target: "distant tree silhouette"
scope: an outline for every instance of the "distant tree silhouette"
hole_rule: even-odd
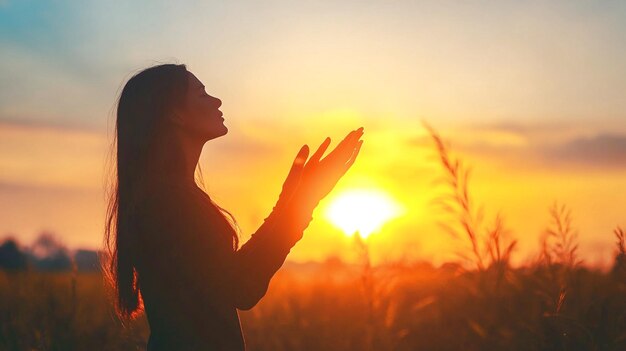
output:
[[[52,232],[44,231],[39,236],[32,245],[29,253],[36,269],[44,271],[62,271],[71,269],[72,262],[67,249],[56,237]]]
[[[8,237],[0,246],[0,269],[11,270],[22,270],[26,269],[27,265],[27,260],[26,255],[22,252],[14,239]]]

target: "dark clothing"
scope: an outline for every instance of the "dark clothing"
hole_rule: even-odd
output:
[[[302,214],[294,217],[284,213],[272,213],[246,243],[237,251],[233,250],[232,234],[234,230],[204,192],[194,184],[179,182],[162,182],[149,189],[148,194],[140,201],[136,211],[137,227],[136,264],[140,288],[151,331],[147,351],[175,350],[246,350],[237,309],[249,310],[265,295],[270,279],[282,265],[291,248],[300,237],[311,219],[310,214]]]

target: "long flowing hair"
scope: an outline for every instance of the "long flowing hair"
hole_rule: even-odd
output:
[[[108,201],[104,232],[104,254],[101,260],[102,269],[108,286],[112,289],[117,313],[122,320],[133,319],[143,311],[143,304],[139,287],[134,254],[137,245],[133,222],[135,206],[144,194],[145,185],[151,181],[149,168],[154,160],[154,146],[168,130],[165,126],[167,116],[177,107],[182,104],[187,94],[188,74],[185,64],[161,64],[144,69],[130,78],[123,88],[117,102],[115,131],[110,156],[114,156],[115,170],[108,187]],[[233,215],[218,205],[211,198],[211,203],[232,227],[233,250],[237,250],[239,243],[238,234],[240,229]],[[199,165],[195,175],[196,183],[200,182],[204,189],[202,171]]]

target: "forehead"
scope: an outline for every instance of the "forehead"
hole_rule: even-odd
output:
[[[191,88],[202,89],[204,89],[204,85],[202,83],[193,73],[189,72],[187,72],[188,74],[188,83]]]

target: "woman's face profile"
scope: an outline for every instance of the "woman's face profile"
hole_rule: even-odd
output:
[[[187,94],[182,107],[177,111],[180,124],[184,130],[207,141],[221,136],[227,134],[228,130],[224,123],[223,113],[219,109],[222,103],[220,99],[207,94],[204,86],[197,77],[190,72],[187,72],[188,76],[188,87]]]

